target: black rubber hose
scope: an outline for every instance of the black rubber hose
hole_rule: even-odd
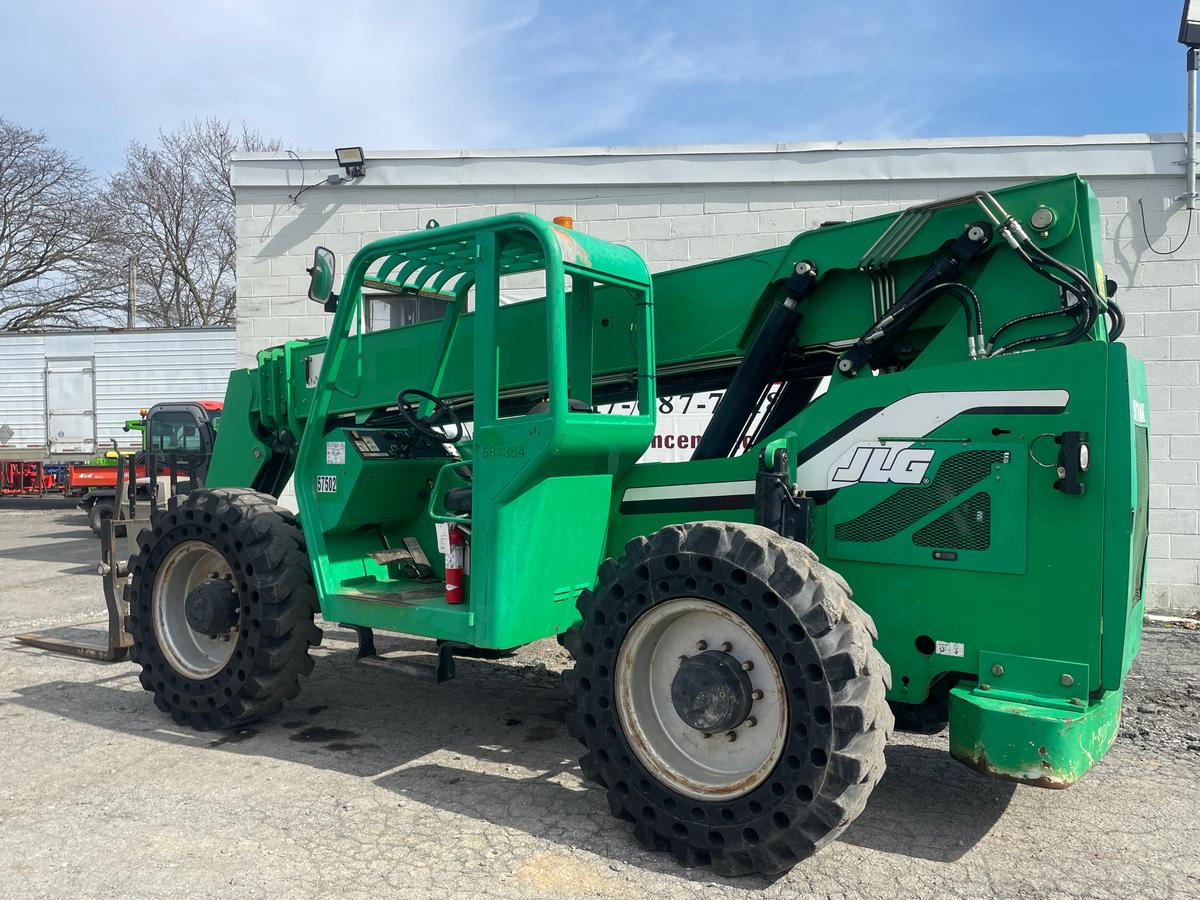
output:
[[[988,355],[993,356],[1008,352],[1022,346],[1063,338],[1061,346],[1065,346],[1078,340],[1091,326],[1094,319],[1091,313],[1091,307],[1087,306],[1083,311],[1084,315],[1077,320],[1077,324],[1072,328],[1064,331],[1030,336],[1016,340],[997,349]],[[1070,310],[1057,310],[1054,312],[1069,312]]]
[[[1031,244],[1032,249],[1042,258],[1077,281],[1074,285],[1068,284],[1052,273],[1048,272],[1027,254],[1018,250],[1018,255],[1039,274],[1073,294],[1086,304],[1083,317],[1079,319],[1079,311],[1070,307],[1044,311],[1017,318],[1004,325],[993,334],[992,344],[999,333],[1014,324],[1059,314],[1068,314],[1077,316],[1077,323],[1072,329],[1042,335],[1035,335],[1020,339],[995,350],[988,355],[997,355],[1024,346],[1062,338],[1062,346],[1075,342],[1092,327],[1100,310],[1100,300],[1098,295],[1080,271],[1051,257],[1039,248]]]
[[[1031,241],[1028,248],[1038,257],[1046,263],[1073,277],[1095,294],[1085,274],[1081,270],[1050,255]]]
[[[1077,306],[1067,306],[1059,308],[1024,314],[1002,324],[989,338],[988,345],[991,346],[995,344],[1000,334],[1012,327],[1027,322],[1060,315],[1078,316]],[[1063,288],[1080,299],[1080,306],[1085,305],[1085,302],[1077,289],[1073,286],[1063,283]]]
[[[1071,284],[1047,270],[1022,249],[1014,248],[1021,259],[1037,273],[1080,299],[1087,306],[1087,315],[1081,324],[1071,329],[1040,336],[1031,336],[1006,345],[992,354],[1006,351],[1018,346],[1069,336],[1067,343],[1074,342],[1092,326],[1101,309],[1101,299],[1081,271],[1050,256],[1031,242],[1029,248],[1048,264],[1072,278],[1077,283]],[[1077,311],[1069,307],[1058,309],[1046,310],[1017,317],[1003,324],[994,332],[989,340],[989,346],[993,345],[1000,334],[1009,328],[1021,323],[1057,315],[1077,315]]]
[[[1071,308],[1057,308],[1059,309],[1046,310],[1022,315],[1002,324],[991,336],[988,341],[989,346],[994,345],[999,335],[1010,328],[1023,323],[1060,315],[1070,315],[1072,312]]]
[[[1080,287],[1085,291],[1090,302],[1091,309],[1089,329],[1099,315],[1103,306],[1103,301],[1085,274],[1080,270],[1051,256],[1039,247],[1030,242],[1030,248],[1037,257],[1075,279]]]
[[[1014,341],[995,350],[989,355],[996,356],[1009,352],[1026,345],[1061,339],[1057,346],[1066,346],[1077,341],[1082,334],[1086,332],[1089,326],[1086,317],[1079,319],[1075,327],[1063,331],[1030,336]]]
[[[1064,346],[1072,342],[1072,336],[1080,330],[1076,328],[1064,331],[1032,336],[1020,339],[996,349],[989,356],[996,356],[1004,354],[1026,345],[1061,338],[1065,338],[1062,344]]]
[[[974,310],[974,316],[975,328],[974,333],[980,337],[981,341],[984,333],[983,317],[981,303],[976,292],[968,286],[960,282],[948,282],[943,285],[944,288],[964,293],[969,298]]]
[[[972,304],[969,298],[953,288],[964,288],[967,292],[974,294],[966,286],[956,282],[948,282],[935,285],[917,294],[910,302],[915,303],[931,295],[944,292],[955,298],[963,308],[966,325],[967,336],[970,340],[977,334],[982,335],[981,329],[974,328]],[[978,309],[978,298],[975,296],[976,309]]]
[[[1113,325],[1110,329],[1108,337],[1110,341],[1118,340],[1123,333],[1125,328],[1126,322],[1123,312],[1114,301],[1108,299],[1107,304],[1109,313],[1113,320]]]
[[[1004,323],[994,331],[988,341],[988,346],[993,346],[1002,332],[1016,325],[1052,316],[1072,314],[1070,308],[1058,308],[1021,315]],[[1078,296],[1080,292],[1074,285],[1070,284],[1054,274],[1046,271],[1040,266],[1026,253],[1018,247],[1014,249],[1022,261],[1040,275],[1058,285],[1062,289]]]

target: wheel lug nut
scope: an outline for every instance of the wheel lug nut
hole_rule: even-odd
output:
[[[750,671],[754,668],[754,664],[752,660],[747,660],[741,663],[741,667],[743,671]]]
[[[721,644],[721,650],[727,653],[732,650],[732,644],[728,641],[726,641]]]
[[[745,721],[745,726],[751,728],[757,726],[757,720],[754,716],[749,716]]]
[[[761,689],[756,689],[752,691],[751,696],[752,700],[759,700],[763,699],[764,693]]]
[[[697,641],[696,647],[697,651],[705,651],[708,647],[708,643],[704,640]]]
[[[731,742],[736,741],[737,735],[735,731],[730,731],[726,733],[726,741]]]

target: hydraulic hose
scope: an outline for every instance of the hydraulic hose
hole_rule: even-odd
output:
[[[1072,328],[1064,331],[1038,335],[1034,335],[1019,339],[994,350],[988,355],[996,355],[1013,350],[1019,347],[1041,342],[1063,338],[1062,346],[1075,342],[1090,329],[1095,320],[1094,307],[1089,304],[1080,309],[1069,308],[1062,310],[1055,310],[1054,313],[1063,314],[1071,313],[1077,317],[1076,325]]]
[[[1120,338],[1125,328],[1126,321],[1123,312],[1113,300],[1107,300],[1108,312],[1113,320],[1112,325],[1109,331],[1109,340],[1114,341]]]
[[[908,302],[912,304],[916,304],[936,294],[944,293],[956,299],[963,309],[968,340],[969,355],[973,359],[981,354],[983,337],[981,308],[977,295],[967,286],[958,282],[946,282],[933,285],[914,295]],[[890,323],[890,317],[886,316],[876,323],[875,329],[863,339],[871,343],[883,336],[886,328]]]
[[[981,302],[976,292],[966,285],[960,282],[949,282],[942,285],[949,290],[965,294],[969,299],[974,311],[974,321],[975,325],[974,332],[978,341],[978,352],[983,355],[984,351],[983,341],[984,327]],[[970,313],[964,305],[964,311],[968,317],[968,328],[970,334]]]
[[[1060,308],[1040,311],[1019,316],[1004,323],[992,333],[988,341],[988,348],[994,347],[1000,334],[1014,326],[1028,322],[1061,315],[1072,315],[1078,317],[1079,311],[1085,307],[1085,302],[1077,288],[1048,273],[1045,273],[1065,291],[1079,298],[1079,303]]]
[[[1020,316],[1006,322],[996,329],[988,340],[988,347],[993,347],[999,335],[1010,328],[1023,323],[1066,314],[1070,312],[1070,308],[1062,308],[1058,309],[1045,310]]]
[[[1035,256],[1073,278],[1084,293],[1089,306],[1088,329],[1099,316],[1103,306],[1103,302],[1085,275],[1078,269],[1051,256],[1031,241],[1028,241],[1028,246]]]
[[[963,309],[968,339],[969,357],[973,359],[985,354],[983,321],[981,305],[977,294],[966,285],[959,282],[947,282],[930,289],[929,293],[943,291],[958,300]]]
[[[1063,331],[1030,336],[1016,340],[991,351],[989,355],[998,355],[1021,347],[1052,340],[1062,339],[1061,347],[1075,342],[1090,329],[1095,320],[1095,307],[1091,304],[1084,304],[1082,300],[1076,307],[1069,307],[1059,310],[1045,311],[1041,314],[1026,317],[1026,321],[1030,318],[1041,318],[1048,315],[1071,314],[1078,318],[1074,327]]]
[[[1026,337],[989,351],[989,355],[996,355],[1029,345],[1046,341],[1063,339],[1063,345],[1075,342],[1092,327],[1102,308],[1102,301],[1086,277],[1080,270],[1049,255],[1028,238],[1015,220],[1011,219],[1001,229],[1013,249],[1024,262],[1037,273],[1079,299],[1082,310],[1075,305],[1023,315],[1002,324],[992,335],[988,343],[989,348],[993,347],[999,335],[1015,325],[1056,315],[1073,315],[1077,320],[1075,326],[1064,331]],[[1047,264],[1069,277],[1073,284],[1046,269]]]

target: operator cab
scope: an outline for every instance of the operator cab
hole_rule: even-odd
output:
[[[469,430],[453,405],[418,389],[407,389],[399,393],[397,400],[398,413],[407,426],[407,440],[397,440],[394,446],[396,455],[431,458],[445,455],[456,460],[465,460],[463,465],[455,467],[455,473],[467,484],[447,489],[442,496],[442,504],[447,512],[455,516],[469,516],[472,508],[472,493],[473,467],[470,463],[473,448]],[[583,401],[572,398],[567,401],[571,412],[594,413],[600,412]],[[539,415],[549,411],[549,399],[543,399],[534,404],[528,411],[528,415]]]
[[[297,497],[312,556],[326,560],[321,567],[322,609],[344,622],[394,622],[398,603],[414,634],[426,632],[432,620],[447,639],[487,648],[508,648],[566,628],[575,619],[574,601],[602,559],[613,481],[628,472],[652,441],[656,414],[650,275],[637,253],[525,214],[513,214],[376,241],[355,255],[336,296],[332,253],[316,252],[310,299],[336,309],[296,463],[296,472],[318,473],[310,484],[297,480]],[[439,316],[373,332],[367,300],[384,295],[428,299],[444,306]],[[593,407],[594,356],[628,360],[626,369],[603,376],[633,395],[630,412],[601,413]],[[555,554],[525,566],[523,548],[558,544]],[[502,281],[519,281],[525,297],[502,294]],[[544,285],[544,296],[528,296],[533,279]]]
[[[422,390],[413,388],[401,391],[397,398],[395,411],[368,420],[369,428],[354,428],[347,431],[356,447],[369,458],[416,459],[460,459],[458,451],[454,448],[462,442],[469,442],[469,434],[466,426],[451,405]]]

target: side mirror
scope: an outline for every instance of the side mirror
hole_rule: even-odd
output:
[[[324,247],[317,247],[315,251],[313,265],[306,270],[310,277],[310,284],[308,292],[308,298],[315,302],[321,303],[326,312],[333,312],[336,308],[338,297],[333,292],[333,285],[336,272],[336,260],[333,252]]]

